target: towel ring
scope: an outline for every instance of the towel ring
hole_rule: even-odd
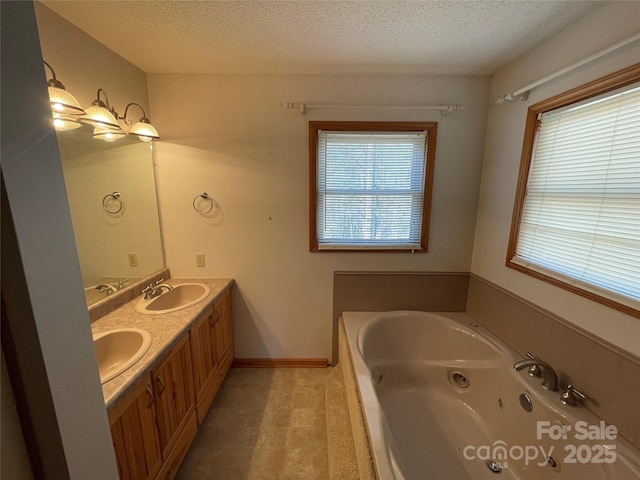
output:
[[[114,215],[118,213],[122,210],[123,206],[122,199],[121,201],[119,192],[115,191],[104,196],[102,200],[102,204],[104,211],[112,215]],[[116,202],[117,202],[118,208],[114,210],[110,210],[108,206],[109,203],[109,199],[111,199]]]
[[[202,192],[194,197],[192,204],[194,210],[198,213],[202,215],[206,215],[210,213],[214,208],[217,208],[217,205],[211,197],[206,192]],[[200,209],[196,206],[196,202],[200,198],[209,202],[209,209]]]

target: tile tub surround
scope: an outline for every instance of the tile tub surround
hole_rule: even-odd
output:
[[[208,297],[193,306],[175,312],[158,315],[141,314],[135,311],[135,304],[139,301],[140,295],[91,324],[93,335],[117,328],[139,328],[149,331],[152,336],[152,342],[150,348],[140,360],[127,370],[113,379],[102,385],[103,395],[108,412],[134,388],[143,375],[147,374],[156,366],[170,350],[189,330],[196,319],[219,298],[225,289],[233,285],[234,280],[230,278],[171,278],[165,282],[171,285],[176,285],[182,283],[201,283],[210,287],[211,291]]]
[[[590,410],[608,423],[616,426],[621,434],[636,447],[640,448],[640,359],[629,353],[621,350],[583,330],[515,295],[477,276],[471,275],[466,312],[521,355],[530,352],[551,364],[558,374],[560,385],[565,386],[570,383],[592,399],[584,404]]]
[[[452,312],[464,312],[466,307],[470,273],[465,272],[359,272],[335,271],[334,275],[332,355],[332,364],[336,365],[338,361],[338,320],[343,311],[375,311],[408,310]]]

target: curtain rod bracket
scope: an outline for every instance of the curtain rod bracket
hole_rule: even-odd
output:
[[[518,99],[522,101],[526,101],[528,99],[529,95],[529,91],[528,91],[518,94],[514,92],[507,94],[504,95],[497,100],[496,103],[499,104],[505,103],[517,100]]]
[[[292,102],[282,102],[280,106],[288,110],[298,109],[301,115],[305,115],[306,113],[306,107],[304,103]]]
[[[445,117],[448,113],[456,111],[461,111],[465,110],[463,105],[459,105],[455,104],[457,105],[449,105],[444,108],[441,109],[441,115]]]

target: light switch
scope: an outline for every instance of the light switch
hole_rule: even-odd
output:
[[[196,253],[196,267],[205,267],[205,254],[203,253]]]

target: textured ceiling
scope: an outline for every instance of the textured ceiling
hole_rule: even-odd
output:
[[[150,73],[292,73],[296,74],[387,73],[462,74],[482,75],[490,74],[603,3],[591,1],[483,1],[479,0],[415,1],[371,0],[347,1],[119,1],[43,1],[44,4],[144,71]]]

